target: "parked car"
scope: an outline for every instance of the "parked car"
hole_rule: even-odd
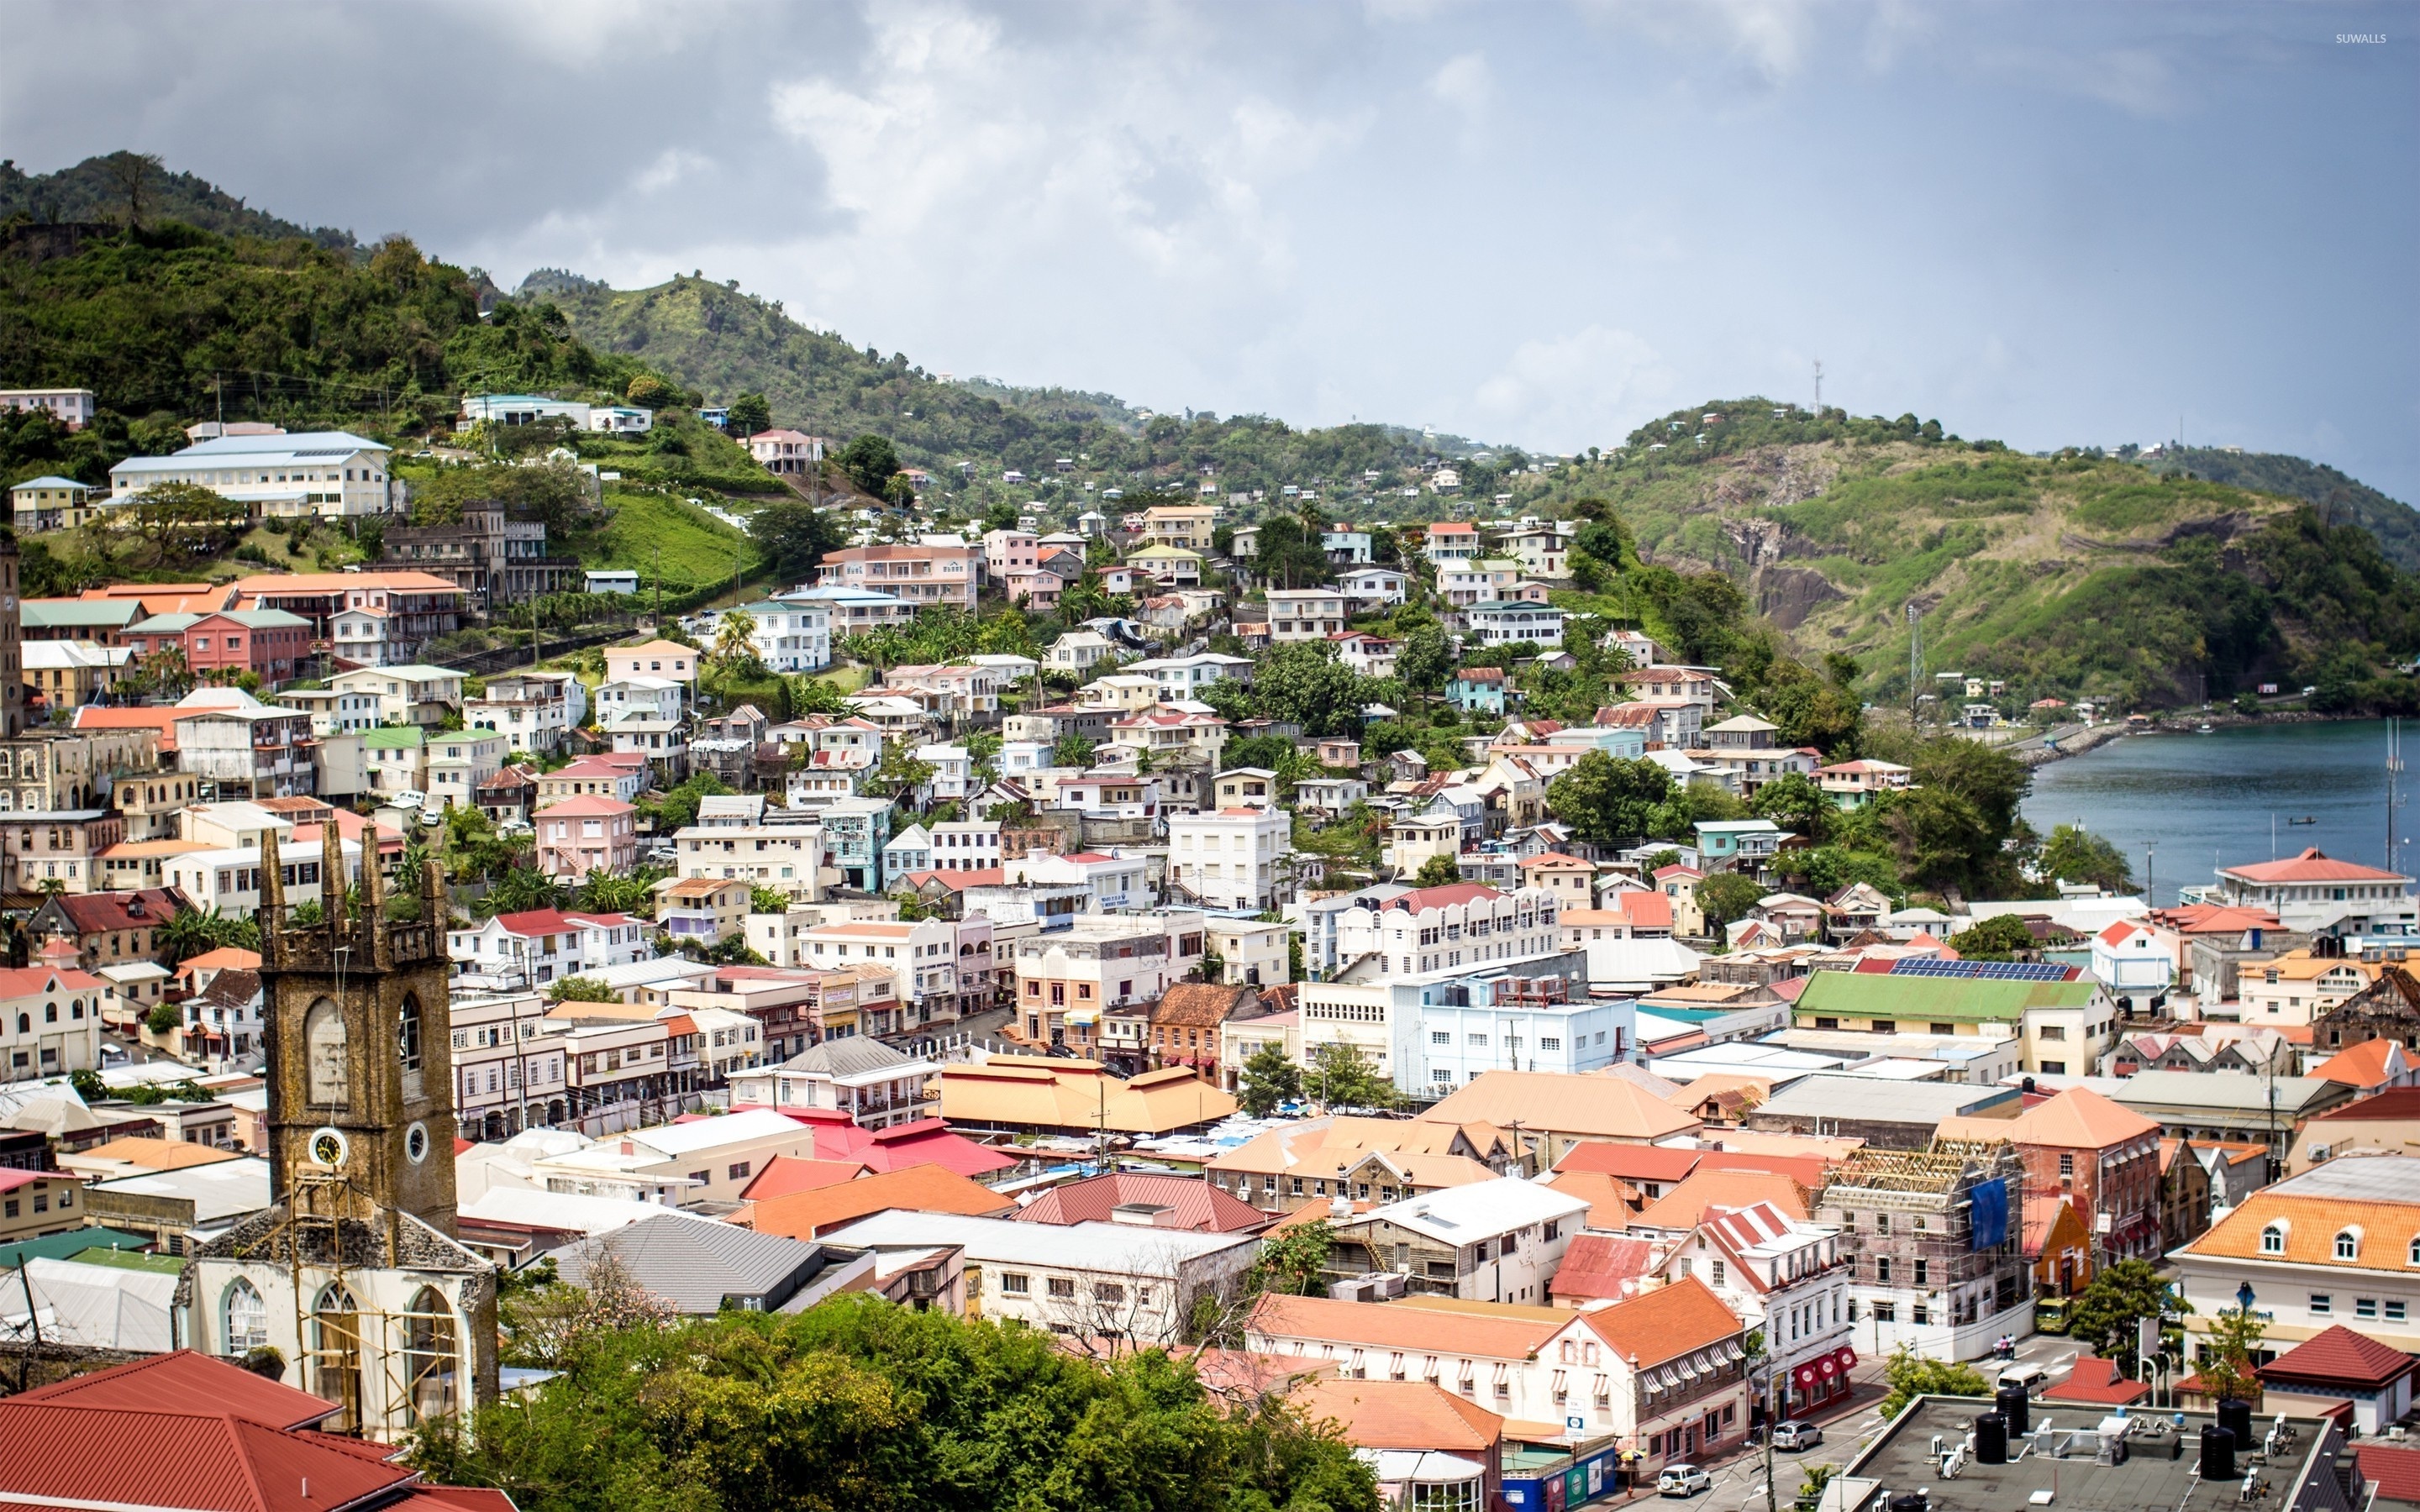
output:
[[[1675,1464],[1665,1467],[1658,1474],[1657,1489],[1660,1494],[1667,1497],[1689,1497],[1711,1488],[1711,1475],[1703,1468],[1687,1464]]]
[[[1822,1444],[1823,1437],[1822,1430],[1817,1425],[1802,1422],[1786,1422],[1776,1427],[1773,1436],[1774,1447],[1778,1450],[1800,1451]]]

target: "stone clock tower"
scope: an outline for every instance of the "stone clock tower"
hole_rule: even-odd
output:
[[[458,1241],[444,887],[435,862],[418,878],[420,919],[388,921],[374,829],[365,833],[360,912],[347,907],[347,869],[336,825],[323,828],[320,920],[292,922],[272,840],[264,843],[260,921],[272,1205],[194,1249],[178,1288],[178,1343],[199,1351],[236,1358],[273,1350],[293,1383],[342,1405],[341,1427],[384,1442],[398,1442],[415,1427],[494,1399],[498,1385],[495,1268]]]
[[[342,880],[347,871],[336,825],[323,825],[322,922],[307,925],[271,924],[287,917],[280,876],[264,868],[262,978],[272,1191],[281,1195],[323,1184],[347,1216],[368,1220],[373,1211],[411,1214],[450,1237],[456,1230],[453,1109],[444,891],[435,873],[411,880],[422,890],[422,920],[407,924],[387,922],[373,831],[365,831],[363,918],[349,917]]]

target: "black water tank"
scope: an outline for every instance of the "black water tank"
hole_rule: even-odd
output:
[[[2228,1429],[2238,1445],[2247,1448],[2254,1443],[2251,1404],[2246,1400],[2227,1398],[2219,1400],[2216,1410],[2216,1418],[2219,1425]]]
[[[2001,1465],[2008,1462],[2008,1440],[2005,1421],[1996,1413],[1979,1414],[1974,1422],[1975,1458],[1977,1463],[1984,1465]]]
[[[1997,1412],[2007,1425],[2008,1436],[2011,1441],[2021,1439],[2029,1431],[2029,1403],[2025,1389],[2021,1384],[2000,1386],[1995,1396]]]
[[[2208,1424],[2202,1428],[2200,1470],[2201,1479],[2206,1482],[2229,1480],[2235,1476],[2235,1435],[2226,1428],[2216,1424]]]

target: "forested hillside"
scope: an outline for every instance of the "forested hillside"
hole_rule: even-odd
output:
[[[2384,554],[2407,572],[2420,572],[2420,512],[2330,467],[2286,455],[2233,452],[2216,448],[2171,448],[2159,457],[2145,460],[2142,465],[2158,474],[2180,472],[2259,492],[2305,501],[2330,524],[2354,524],[2369,531]]]
[[[1804,648],[1854,656],[1869,697],[1899,702],[1907,697],[1908,605],[1919,610],[1928,673],[1949,670],[2009,680],[2028,696],[2112,695],[2138,707],[2229,697],[2263,683],[2325,684],[2344,699],[2396,702],[2411,682],[2364,688],[2420,647],[2420,580],[2389,562],[2366,529],[2326,522],[2295,500],[2074,452],[2042,459],[1945,434],[1936,423],[1813,413],[1750,397],[1693,407],[1640,427],[1620,450],[1558,471],[1521,501],[1566,511],[1601,498],[1639,557],[1685,571],[1721,570]],[[1619,590],[1619,578],[1581,563],[1580,575]],[[1594,535],[1601,552],[1616,549],[1608,525]]]
[[[156,158],[129,151],[90,158],[50,174],[27,175],[11,161],[0,161],[0,224],[19,218],[39,224],[174,221],[225,235],[277,239],[301,237],[329,250],[353,252],[359,249],[352,232],[332,227],[305,227],[248,206],[194,174],[169,171]]]

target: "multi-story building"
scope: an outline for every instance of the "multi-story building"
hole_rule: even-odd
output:
[[[1166,704],[1155,703],[1109,720],[1109,738],[1098,760],[1112,760],[1109,752],[1124,749],[1133,751],[1139,767],[1145,757],[1156,766],[1177,764],[1216,767],[1226,739],[1228,720],[1204,704]]]
[[[780,1109],[832,1109],[845,1114],[861,1128],[878,1130],[939,1117],[939,1064],[904,1054],[867,1035],[829,1039],[776,1065],[741,1072],[730,1080],[734,1107],[760,1106]]]
[[[0,812],[0,889],[27,895],[54,889],[78,894],[104,890],[109,884],[98,857],[123,839],[124,820],[113,810],[96,808],[67,810]]]
[[[1342,1279],[1382,1271],[1403,1273],[1411,1293],[1527,1305],[1546,1305],[1549,1283],[1572,1239],[1587,1223],[1589,1200],[1518,1178],[1499,1178],[1401,1199],[1360,1215],[1330,1221],[1334,1241],[1326,1271]]]
[[[380,569],[424,573],[450,580],[464,592],[468,606],[488,613],[548,594],[582,591],[587,579],[578,558],[550,556],[547,548],[547,528],[541,519],[516,519],[501,503],[476,502],[464,505],[458,522],[429,526],[389,525],[383,534]]]
[[[2005,1139],[2013,1142],[2024,1164],[2024,1194],[2027,1206],[2072,1202],[2091,1228],[2097,1263],[2156,1257],[2162,1252],[2160,1124],[2086,1088],[2071,1088],[2009,1119],[1967,1118],[1946,1120],[1940,1135],[1979,1140]]]
[[[1465,882],[1428,889],[1383,886],[1323,902],[1324,906],[1306,916],[1305,968],[1314,976],[1332,976],[1367,955],[1383,954],[1388,974],[1405,976],[1452,970],[1553,954],[1559,950],[1558,899],[1542,888],[1523,888],[1509,892]]]
[[[501,770],[509,746],[505,736],[497,733],[466,729],[428,733],[426,795],[437,809],[475,808],[477,789]]]
[[[1333,589],[1269,589],[1265,594],[1272,640],[1279,643],[1306,640],[1324,640],[1345,630],[1348,613],[1343,595]]]
[[[365,694],[377,698],[377,723],[432,727],[444,725],[450,716],[464,708],[463,674],[455,669],[422,665],[396,665],[359,669],[337,673],[329,680],[331,687],[349,693]]]
[[[490,986],[529,989],[583,974],[588,968],[624,964],[650,958],[645,923],[618,913],[579,913],[544,909],[495,916],[476,926],[449,930],[448,947],[457,978],[483,979]]]
[[[965,662],[930,665],[903,665],[892,668],[884,679],[885,687],[912,690],[927,696],[928,712],[957,724],[970,720],[989,724],[1001,711],[1000,694],[1009,680],[996,668]]]
[[[566,798],[587,795],[601,795],[630,802],[648,788],[649,771],[644,760],[600,754],[582,757],[554,771],[539,774],[535,779],[535,802],[541,808]]]
[[[2315,848],[2306,848],[2294,857],[2221,868],[2218,884],[2201,901],[2273,911],[2288,931],[2351,935],[2420,935],[2420,905],[2414,903],[2412,876],[2329,857]]]
[[[1504,560],[1470,560],[1440,565],[1437,570],[1437,593],[1442,602],[1460,609],[1507,598],[1523,575],[1521,563]]]
[[[222,436],[194,444],[169,455],[130,457],[111,468],[112,506],[131,503],[146,490],[167,482],[203,486],[234,502],[251,505],[256,514],[274,517],[381,516],[392,512],[398,493],[386,470],[391,447],[344,431],[280,433]]]
[[[239,579],[234,586],[232,609],[283,609],[310,621],[315,641],[347,665],[395,666],[415,662],[430,640],[460,628],[465,592],[453,582],[427,573],[409,571],[264,575]]]
[[[1169,879],[1171,887],[1208,907],[1265,912],[1283,900],[1291,881],[1291,815],[1272,807],[1238,806],[1168,817]]]
[[[633,646],[607,647],[604,653],[605,675],[608,680],[639,677],[665,678],[692,687],[698,679],[700,654],[694,647],[658,639]]]
[[[70,730],[40,728],[0,740],[0,810],[60,811],[116,805],[118,783],[133,785],[160,779],[159,733],[156,729],[103,728]]]
[[[824,459],[825,440],[789,429],[774,428],[746,438],[745,445],[758,465],[775,473],[804,474],[815,470]]]
[[[900,1028],[906,1012],[897,988],[898,975],[882,965],[867,964],[826,970],[798,969],[801,962],[783,967],[725,967],[718,970],[710,986],[673,993],[673,1003],[693,1009],[721,1007],[746,1012],[764,1028],[764,1055],[769,1058],[791,1056],[824,1041],[890,1034]]]
[[[40,410],[48,413],[70,432],[81,430],[97,416],[97,395],[93,390],[80,388],[0,390],[0,408],[15,412]]]
[[[1038,566],[1038,537],[1032,532],[1011,529],[987,531],[982,538],[984,570],[988,582],[995,584],[1005,582],[1012,573],[1032,573]]]
[[[163,857],[161,881],[167,887],[182,892],[197,908],[247,917],[261,906],[263,856],[257,837],[245,846],[203,850],[185,849]],[[286,901],[290,906],[321,900],[324,842],[313,840],[305,841],[287,841],[276,843]],[[361,846],[357,841],[341,841],[349,886],[360,880]]]
[[[455,1105],[460,1137],[475,1141],[504,1139],[525,1129],[561,1122],[567,1113],[564,1037],[548,1032],[548,1002],[541,992],[456,992],[450,999],[451,1061],[458,1077]]]
[[[831,665],[832,607],[820,601],[770,599],[746,605],[745,611],[755,625],[749,638],[752,645],[768,669],[783,673],[815,671]]]
[[[380,726],[364,733],[362,739],[365,777],[373,794],[389,800],[408,794],[426,794],[428,758],[427,731],[419,727]]]
[[[1528,643],[1545,649],[1559,649],[1563,643],[1562,611],[1544,604],[1526,601],[1501,600],[1473,603],[1463,610],[1463,621],[1476,645],[1487,647]]]
[[[799,606],[821,606],[828,617],[828,634],[835,645],[845,636],[864,634],[880,627],[904,625],[915,618],[916,605],[904,597],[862,588],[833,586],[794,588],[778,595],[779,601]]]
[[[637,865],[636,810],[633,805],[596,795],[565,800],[534,814],[538,870],[558,880],[582,881],[594,872],[628,872]]]
[[[1215,1186],[1278,1217],[1310,1206],[1327,1209],[1334,1199],[1385,1203],[1528,1170],[1510,1133],[1491,1125],[1460,1125],[1441,1120],[1331,1116],[1282,1123],[1207,1160],[1204,1177]],[[1231,1022],[1230,1031],[1263,1025],[1281,1033],[1288,1012]]]
[[[1651,1478],[1667,1463],[1695,1461],[1721,1454],[1744,1442],[1749,1419],[1744,1324],[1709,1288],[1691,1279],[1583,1313],[1425,1297],[1381,1303],[1266,1294],[1256,1303],[1245,1325],[1248,1350],[1332,1363],[1345,1380],[1424,1381],[1498,1416],[1561,1422],[1575,1443],[1634,1446],[1633,1475]]]
[[[507,738],[511,749],[537,755],[551,754],[562,746],[569,730],[585,723],[588,706],[586,687],[575,673],[523,671],[490,676],[481,696],[462,703],[463,719],[468,729],[491,731]]]
[[[2265,1324],[2265,1346],[2277,1350],[2342,1324],[2401,1351],[2420,1350],[2420,1156],[2391,1154],[2345,1154],[2259,1190],[2214,1220],[2209,1231],[2168,1255],[2180,1294],[2193,1309],[2184,1321],[2189,1353],[2202,1357],[2211,1319],[2243,1305],[2245,1297]]]
[[[313,650],[310,622],[280,609],[258,609],[162,614],[142,620],[127,627],[125,645],[138,660],[164,652],[177,653],[196,674],[254,672],[271,687],[296,678]]]
[[[1817,1200],[1816,1220],[1840,1229],[1840,1248],[1851,1263],[1850,1319],[1881,1355],[1903,1344],[1926,1359],[1968,1360],[1986,1354],[2003,1334],[2026,1332],[2032,1305],[2029,1268],[2023,1253],[2024,1165],[2012,1145],[1939,1140],[1930,1150],[1861,1149],[1834,1169]]]
[[[885,886],[881,856],[889,841],[894,807],[887,798],[845,797],[825,804],[819,808],[826,863],[837,871],[839,887],[873,894],[882,891]]]
[[[1628,1060],[1636,1051],[1636,1000],[1588,997],[1583,983],[1562,975],[1524,976],[1524,966],[1515,965],[1419,985],[1419,1022],[1425,1075],[1404,1065],[1398,1081],[1409,1092],[1440,1096],[1487,1072],[1502,1070],[1568,1073],[1593,1072]]]
[[[953,1021],[959,1016],[958,925],[943,918],[908,922],[884,919],[864,919],[830,923],[808,930],[803,937],[808,962],[817,969],[872,964],[896,975],[900,996],[906,1007],[901,1029]]]
[[[1080,1053],[1099,1047],[1105,1010],[1156,1001],[1191,967],[1176,953],[1168,922],[1154,917],[1125,915],[1076,919],[1067,929],[1028,935],[1015,942],[1016,1015],[1010,1027],[1030,1043],[1069,1046]],[[1192,933],[1195,961],[1205,947],[1198,923]]]
[[[55,937],[43,947],[31,965],[18,969],[0,968],[0,1040],[5,1040],[6,1079],[12,1082],[100,1070],[101,1009],[106,983],[77,966],[77,947]]]
[[[1204,651],[1191,656],[1151,658],[1132,663],[1125,670],[1128,674],[1151,677],[1156,685],[1156,696],[1159,702],[1197,702],[1207,685],[1226,678],[1249,683],[1253,663],[1249,658]]]
[[[818,874],[824,863],[825,842],[823,827],[813,823],[729,826],[689,825],[675,834],[676,875],[684,879],[704,877],[744,880],[790,894],[794,898],[813,903],[819,891]]]
[[[204,799],[216,800],[308,795],[317,789],[317,774],[311,752],[312,730],[307,712],[258,702],[236,688],[209,688],[189,695],[175,717],[178,769],[194,777]]]
[[[1831,1405],[1850,1395],[1854,1329],[1848,1307],[1852,1264],[1835,1227],[1792,1217],[1769,1200],[1736,1208],[1710,1208],[1694,1231],[1671,1246],[1655,1271],[1668,1284],[1693,1277],[1706,1284],[1745,1323],[1763,1331],[1767,1375],[1779,1398],[1765,1405],[1768,1421],[1780,1421]],[[1751,1381],[1751,1389],[1762,1399],[1765,1382]]]
[[[1212,549],[1218,510],[1215,505],[1160,505],[1145,510],[1142,530],[1147,542],[1206,553]]]
[[[880,545],[852,548],[825,554],[818,570],[818,586],[870,590],[892,595],[919,608],[944,605],[973,612],[977,594],[980,551],[953,537],[930,537],[912,545]]]

